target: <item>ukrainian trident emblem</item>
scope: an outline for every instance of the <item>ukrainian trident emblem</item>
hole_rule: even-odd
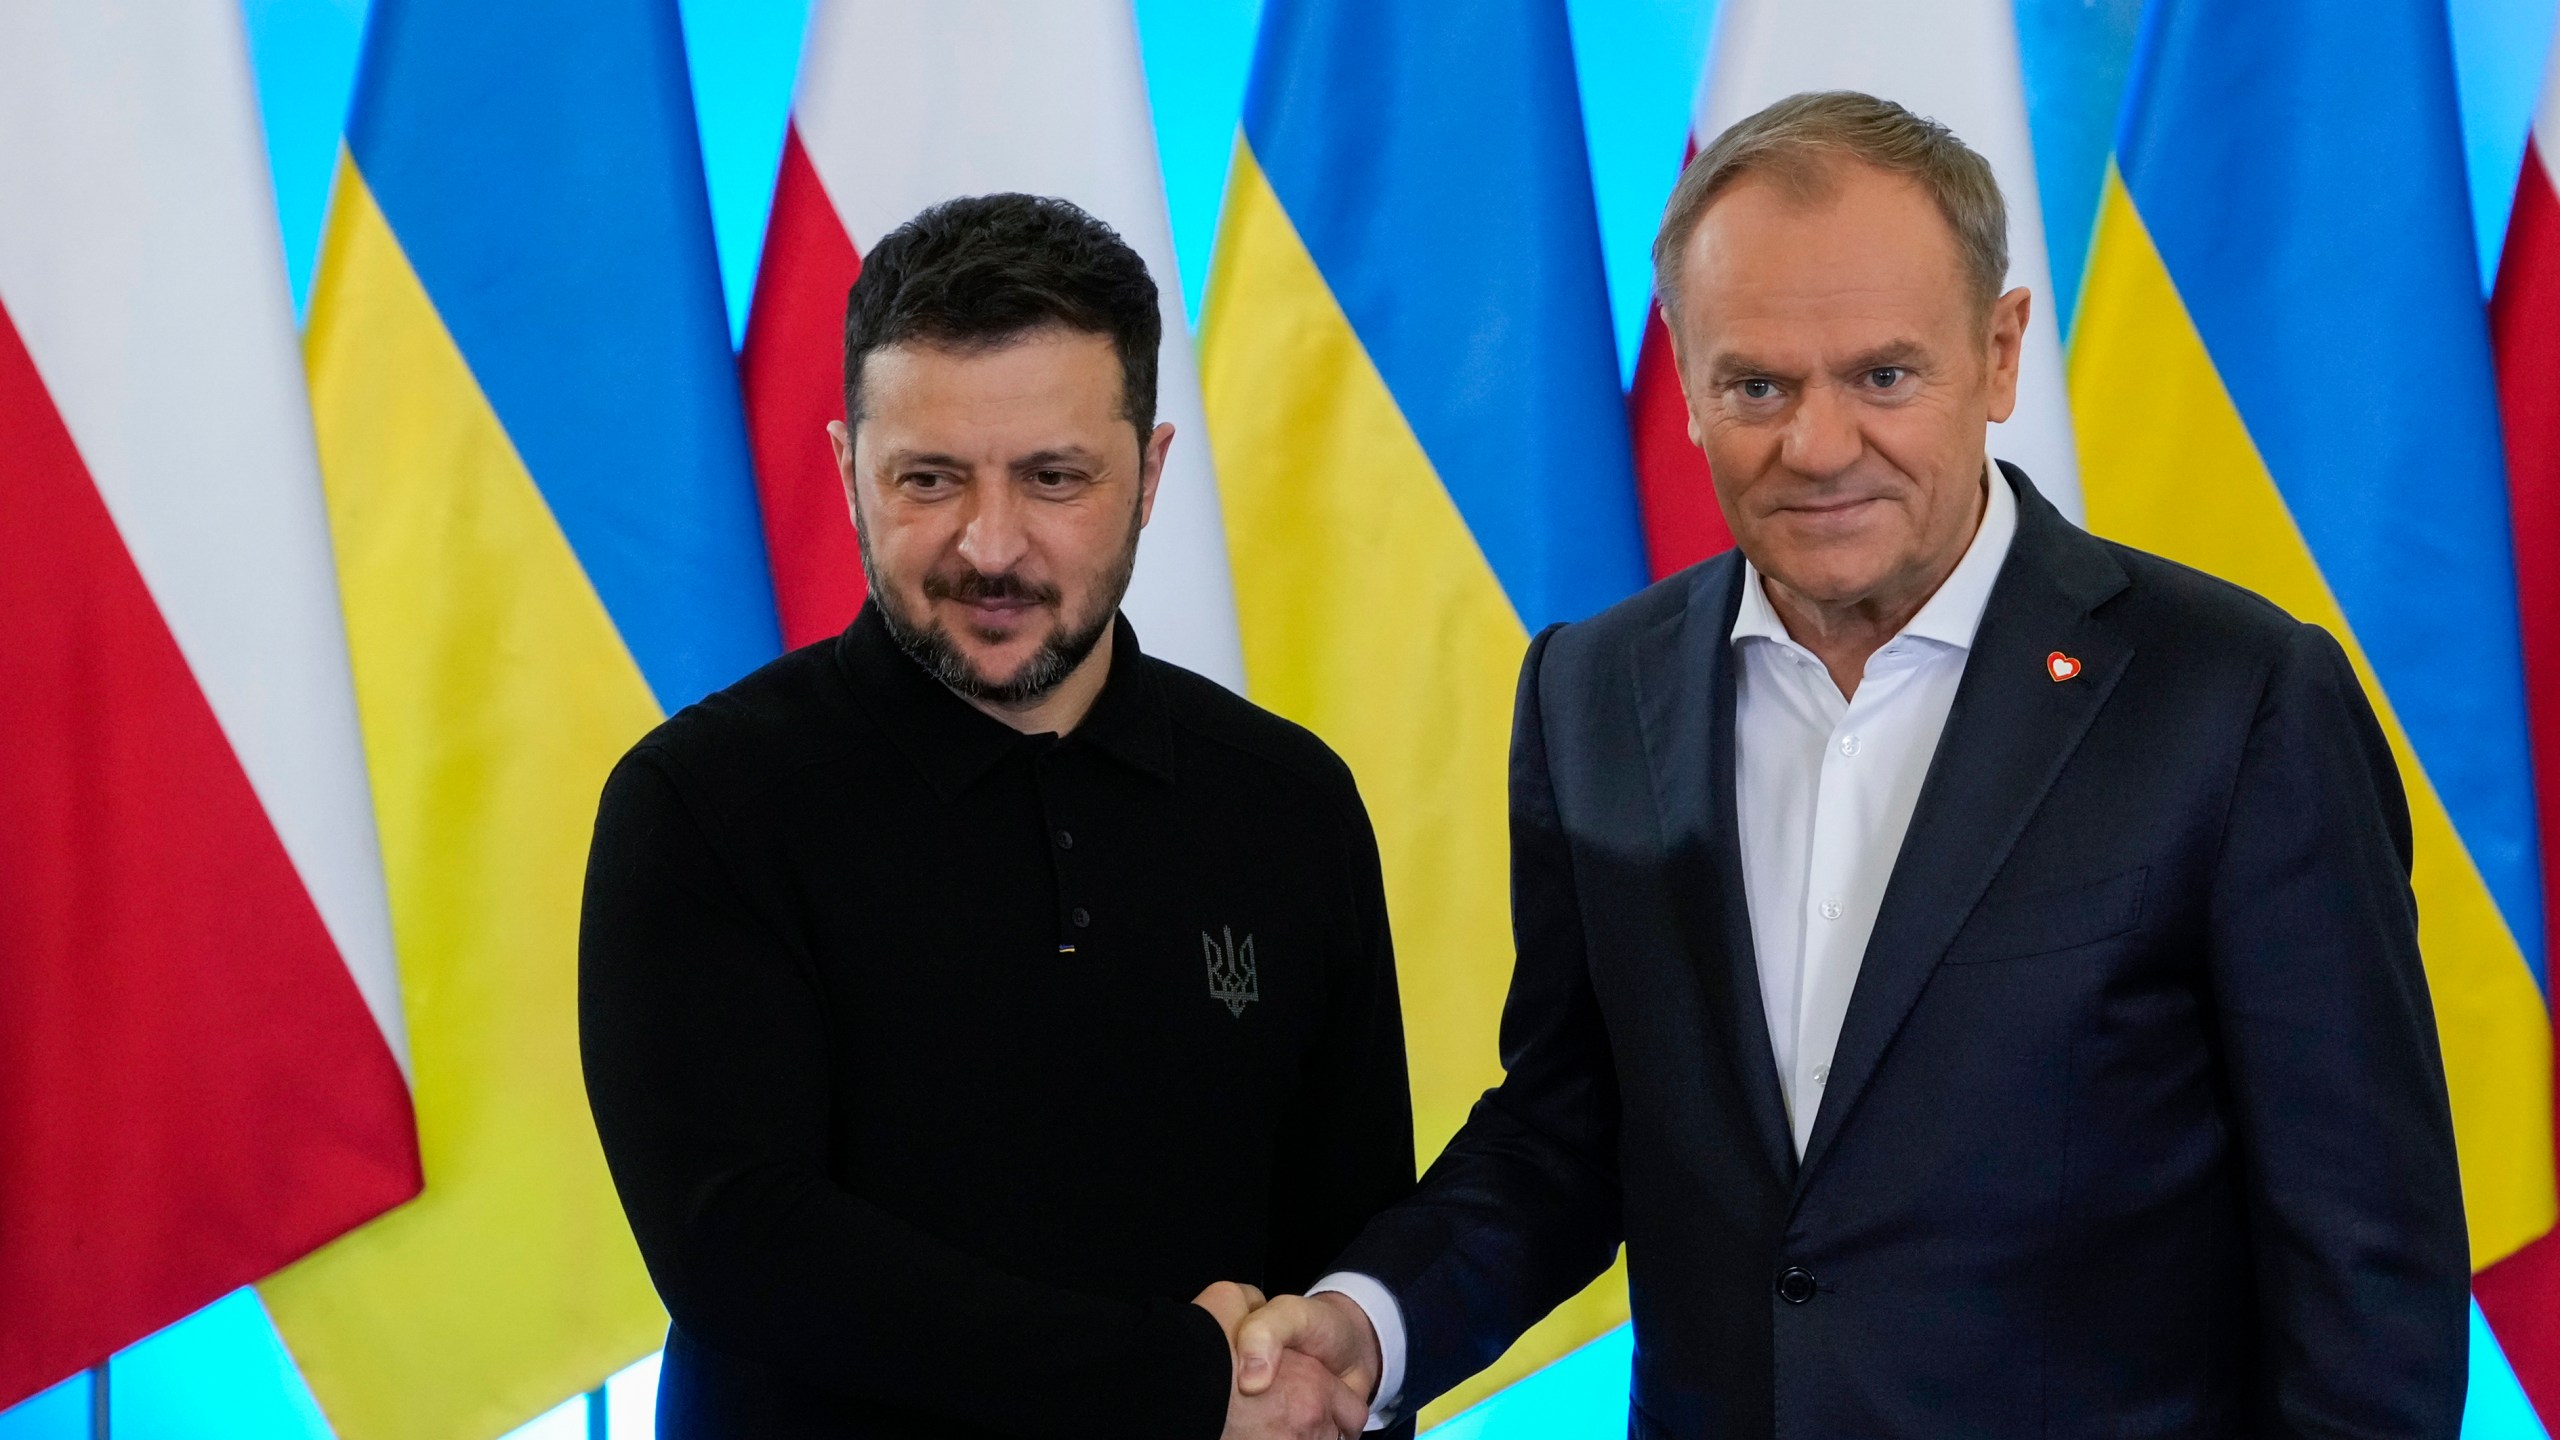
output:
[[[1260,999],[1253,937],[1250,933],[1238,947],[1230,927],[1222,927],[1223,942],[1203,931],[1202,938],[1210,992],[1213,998],[1225,1003],[1233,1016],[1240,1017],[1246,1004]]]

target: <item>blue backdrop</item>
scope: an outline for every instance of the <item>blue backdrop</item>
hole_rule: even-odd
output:
[[[1649,296],[1648,245],[1682,153],[1689,107],[1713,24],[1716,0],[1568,0],[1622,371],[1630,375]],[[681,0],[733,340],[744,328],[809,0]],[[2069,324],[2142,0],[2016,0],[2022,56],[2059,315]],[[251,1292],[245,1290],[118,1356],[112,1368],[115,1435],[133,1440],[297,1440],[329,1434]],[[1249,66],[1259,0],[1135,0],[1185,301],[1196,320]],[[243,0],[260,84],[284,247],[298,304],[307,293],[365,19],[366,0]],[[2493,271],[2554,20],[2555,0],[2450,0],[2484,292]],[[1526,1382],[1442,1432],[1467,1439],[1623,1435],[1627,1342],[1622,1330]],[[2475,1378],[2465,1437],[2544,1437],[2475,1314]],[[0,1416],[0,1440],[63,1440],[88,1433],[88,1382],[77,1378]],[[606,1407],[615,1440],[648,1436],[654,1360],[615,1380]],[[574,1401],[518,1435],[573,1440],[589,1434],[586,1405]]]

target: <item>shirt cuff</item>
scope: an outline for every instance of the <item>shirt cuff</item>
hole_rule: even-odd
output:
[[[1311,1297],[1329,1292],[1343,1294],[1361,1309],[1373,1327],[1380,1349],[1381,1371],[1366,1430],[1377,1431],[1395,1423],[1402,1392],[1407,1354],[1407,1342],[1400,1307],[1392,1293],[1374,1277],[1355,1272],[1336,1272],[1324,1277],[1306,1293]]]

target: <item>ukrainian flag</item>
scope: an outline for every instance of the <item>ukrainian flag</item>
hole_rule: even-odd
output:
[[[1587,615],[1640,587],[1647,576],[1563,0],[1271,0],[1266,7],[1204,315],[1203,384],[1224,505],[1250,694],[1326,738],[1352,766],[1377,827],[1399,956],[1422,1159],[1435,1155],[1499,1072],[1494,1033],[1509,974],[1506,757],[1516,671],[1534,629]],[[1434,1409],[1449,1411],[1625,1319],[1623,1282],[1613,1277],[1529,1335],[1502,1364]]]
[[[667,712],[740,675],[778,650],[675,0],[593,7],[570,0],[375,0],[312,306],[306,356],[414,1062],[424,1195],[266,1283],[265,1301],[339,1436],[461,1440],[505,1431],[657,1346],[664,1320],[605,1172],[581,1085],[575,1026],[575,948],[582,870],[597,793],[614,760]]]
[[[2230,578],[2335,633],[2353,659],[2401,766],[2414,821],[2421,937],[2450,1084],[2475,1265],[2487,1265],[2550,1228],[2554,1213],[2550,1040],[2530,764],[2504,471],[2442,0],[2154,0],[2146,21],[2080,305],[2070,379],[2091,529]]]

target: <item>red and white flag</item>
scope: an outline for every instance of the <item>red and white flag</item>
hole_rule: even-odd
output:
[[[2506,448],[2529,730],[2537,772],[2538,824],[2546,917],[2560,904],[2560,39],[2555,41],[2521,170],[2490,309]],[[2547,1428],[2560,1428],[2560,1234],[2548,1235],[2477,1275],[2476,1296],[2512,1367]],[[2546,918],[2546,947],[2560,929]]]
[[[10,619],[0,643],[0,1406],[14,1403],[414,1195],[421,1176],[401,1050],[399,991],[324,508],[245,39],[235,0],[181,0],[150,6],[31,0],[0,6],[0,612]]]
[[[1735,122],[1790,94],[1825,89],[1865,90],[1941,122],[1991,163],[2007,201],[2011,286],[2028,286],[2034,294],[2016,413],[1991,434],[1991,454],[2023,466],[2046,496],[2075,521],[2081,516],[2078,470],[2012,11],[2008,0],[1950,0],[1925,6],[1884,0],[1726,0],[1694,111],[1691,153]],[[1659,312],[1650,317],[1629,404],[1651,565],[1659,577],[1730,545],[1702,455],[1686,436],[1687,417]]]
[[[1128,0],[1050,0],[1035,6],[995,0],[821,0],[812,22],[741,363],[772,569],[787,645],[807,644],[848,624],[864,595],[856,541],[823,427],[842,416],[840,360],[844,303],[866,247],[928,205],[952,197],[1012,190],[1068,198],[1109,224],[1144,258],[1159,286],[1164,323],[1158,410],[1177,432],[1126,606],[1150,651],[1241,690],[1243,679],[1225,542],[1134,21]]]

